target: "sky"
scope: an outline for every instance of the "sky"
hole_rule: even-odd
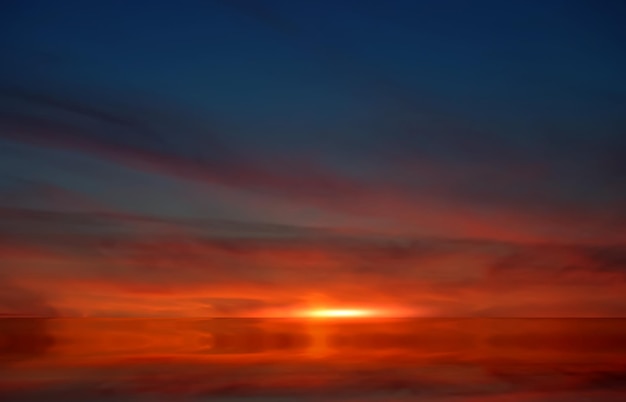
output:
[[[317,306],[373,308],[410,316],[518,316],[617,317],[626,315],[626,77],[626,32],[621,21],[626,5],[620,0],[431,1],[309,0],[117,1],[2,1],[0,21],[0,315],[87,316],[286,316]]]

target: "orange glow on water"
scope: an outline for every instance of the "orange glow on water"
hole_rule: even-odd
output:
[[[453,389],[459,401],[537,402],[541,400],[579,401],[582,392],[585,400],[623,401],[622,375],[626,358],[624,319],[455,319],[433,318],[386,321],[384,325],[374,319],[355,320],[207,319],[4,319],[0,321],[0,395],[6,400],[40,400],[39,395],[50,395],[49,400],[76,400],[96,384],[105,384],[94,391],[103,400],[155,400],[168,401],[189,400],[190,395],[206,395],[210,399],[220,399],[227,388],[240,401],[256,399],[251,394],[275,401],[287,394],[300,401],[311,395],[328,395],[333,392],[349,392],[364,400],[375,391],[383,396],[375,401],[414,401],[413,395],[405,399],[395,399],[399,389],[417,389],[435,396]],[[560,385],[543,388],[537,397],[527,398],[539,386],[547,382]],[[598,381],[606,381],[612,388],[600,395]],[[494,390],[503,389],[497,398],[490,398]],[[241,383],[242,371],[248,378]]]

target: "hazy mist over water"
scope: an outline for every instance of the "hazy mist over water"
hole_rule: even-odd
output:
[[[28,401],[51,400],[78,401],[422,401],[622,401],[626,388],[626,320],[618,319],[342,319],[104,319],[0,319],[0,392],[4,401]]]

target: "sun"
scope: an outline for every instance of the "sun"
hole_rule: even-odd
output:
[[[367,317],[371,317],[376,315],[373,311],[364,309],[318,309],[314,310],[308,311],[306,315],[312,318],[352,318]]]

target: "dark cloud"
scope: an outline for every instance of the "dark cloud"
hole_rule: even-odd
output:
[[[44,318],[25,318],[21,317],[15,318],[7,317],[0,315],[0,372],[7,370],[12,370],[14,366],[26,361],[32,361],[45,356],[56,343],[56,339],[50,332],[48,326],[48,320]],[[3,387],[0,383],[0,395],[3,395]],[[0,287],[0,291],[5,290]]]
[[[0,276],[0,317],[24,316],[41,317],[54,317],[58,315],[55,309],[48,301],[44,294],[32,290],[28,288],[15,283],[10,277],[10,272],[15,269],[5,262],[0,264],[0,266],[3,272]]]
[[[3,85],[0,89],[0,120],[1,136],[14,139],[43,141],[49,145],[60,144],[70,147],[99,147],[103,150],[136,153],[148,153],[185,159],[189,163],[199,163],[206,169],[217,169],[234,162],[239,157],[215,127],[219,125],[211,119],[197,117],[192,113],[179,111],[176,106],[160,102],[153,96],[149,101],[139,94],[132,94],[133,100],[108,100],[104,94],[96,95],[96,90],[78,95],[70,89],[54,88],[31,88],[27,86]]]
[[[590,247],[580,246],[576,247],[552,246],[521,247],[513,248],[511,253],[493,262],[489,269],[490,275],[495,279],[505,281],[509,280],[539,282],[545,281],[567,283],[581,283],[597,281],[607,283],[626,282],[626,265],[624,257],[626,249],[620,246],[608,247]]]
[[[599,270],[610,272],[619,272],[626,273],[626,248],[617,246],[613,247],[593,248],[586,251],[586,256],[591,260],[591,264]]]
[[[193,312],[203,310],[205,314],[225,316],[292,314],[294,310],[305,308],[314,293],[324,293],[328,299],[350,304],[374,304],[409,310],[418,315],[497,316],[570,316],[577,313],[586,316],[618,316],[624,313],[624,304],[620,296],[626,284],[626,270],[623,263],[623,248],[576,245],[537,245],[469,240],[432,239],[395,239],[302,228],[270,227],[223,222],[206,223],[135,218],[128,216],[85,214],[82,218],[75,214],[52,214],[52,220],[41,221],[41,213],[31,213],[18,219],[23,224],[28,216],[39,226],[48,226],[48,230],[35,229],[4,239],[3,255],[8,264],[19,264],[21,270],[10,276],[35,293],[42,292],[41,283],[48,283],[46,293],[55,300],[49,302],[57,306],[59,293],[68,286],[86,290],[74,294],[81,300],[81,314],[131,315],[152,313],[152,308],[177,299],[171,306]],[[112,231],[107,236],[92,225],[110,224],[130,227],[126,232]],[[29,299],[15,299],[9,310],[22,315],[22,309],[33,309]],[[63,302],[63,315],[78,314]],[[225,230],[234,232],[235,237],[224,237]],[[15,210],[7,215],[15,219]],[[595,291],[600,285],[604,292]]]

